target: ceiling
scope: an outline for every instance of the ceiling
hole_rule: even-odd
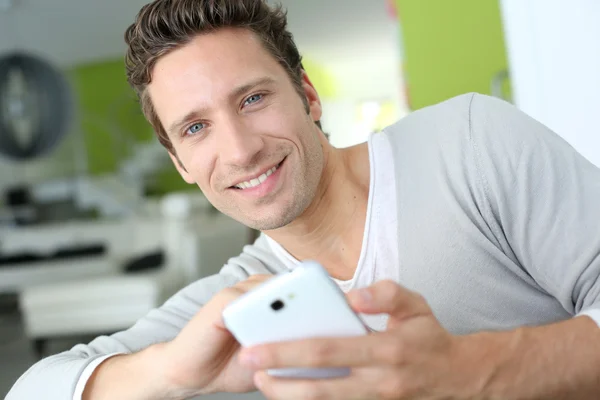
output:
[[[146,0],[13,0],[13,6],[8,11],[0,12],[0,51],[19,49],[26,49],[47,57],[58,65],[65,66],[122,55],[124,50],[123,35],[125,29],[130,23],[141,6],[147,2]]]
[[[124,52],[123,33],[141,7],[149,0],[0,0],[0,53],[16,49],[25,49],[47,57],[57,65],[66,66],[103,59],[122,56]],[[345,69],[347,75],[372,73],[380,77],[382,68],[389,72],[396,68],[396,50],[397,45],[393,23],[386,13],[385,0],[280,0],[288,12],[289,26],[302,53],[318,63],[341,70]],[[2,11],[2,3],[14,3],[8,10]]]

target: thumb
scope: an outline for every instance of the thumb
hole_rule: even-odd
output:
[[[424,298],[417,293],[409,290],[390,280],[386,280],[378,282],[370,287],[351,291],[348,294],[348,299],[351,306],[354,310],[360,313],[371,314],[387,314],[391,317],[397,320],[402,320],[431,313],[431,310]]]

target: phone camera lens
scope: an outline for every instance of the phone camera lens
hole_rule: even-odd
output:
[[[284,303],[280,300],[275,300],[271,305],[271,307],[274,311],[278,311],[284,308]]]

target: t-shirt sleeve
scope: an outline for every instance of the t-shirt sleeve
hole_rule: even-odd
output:
[[[81,400],[87,383],[93,374],[95,370],[101,363],[109,358],[122,353],[116,353],[112,354],[106,355],[94,360],[92,363],[88,364],[82,372],[76,384],[75,391],[72,400]]]
[[[588,309],[577,314],[579,316],[586,316],[590,318],[600,327],[600,308],[596,308],[592,309]]]
[[[262,237],[253,245],[246,246],[242,254],[231,259],[222,269],[220,273],[200,280],[181,290],[160,307],[150,312],[130,328],[110,336],[100,336],[88,344],[80,344],[68,351],[48,357],[35,364],[18,379],[7,396],[5,400],[39,399],[56,400],[73,399],[78,390],[82,393],[88,378],[97,366],[110,355],[134,353],[154,344],[173,340],[198,310],[205,304],[219,291],[255,274],[272,274],[277,272],[277,261],[267,248]]]
[[[600,169],[587,160],[557,134],[508,103],[498,99],[476,94],[472,97],[470,109],[470,140],[474,159],[490,211],[489,223],[498,237],[507,244],[506,253],[535,280],[541,289],[554,298],[572,315],[598,315],[600,301]]]

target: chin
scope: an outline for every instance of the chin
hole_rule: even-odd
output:
[[[298,218],[305,210],[308,206],[312,197],[307,195],[294,196],[292,191],[285,196],[280,195],[279,198],[269,204],[265,204],[257,206],[252,206],[245,208],[240,204],[227,210],[219,210],[246,226],[253,229],[261,231],[269,231],[279,229],[288,225]]]
[[[263,208],[260,212],[256,211],[252,212],[252,211],[240,214],[230,216],[248,227],[261,231],[267,231],[281,228],[291,223],[298,217],[299,213],[292,207],[288,207],[284,208],[271,206]]]
[[[254,218],[250,219],[246,219],[245,221],[240,221],[245,225],[253,229],[261,231],[266,231],[278,229],[283,227],[287,225],[292,222],[296,218],[286,218],[283,216],[270,216],[265,218],[259,219]]]

